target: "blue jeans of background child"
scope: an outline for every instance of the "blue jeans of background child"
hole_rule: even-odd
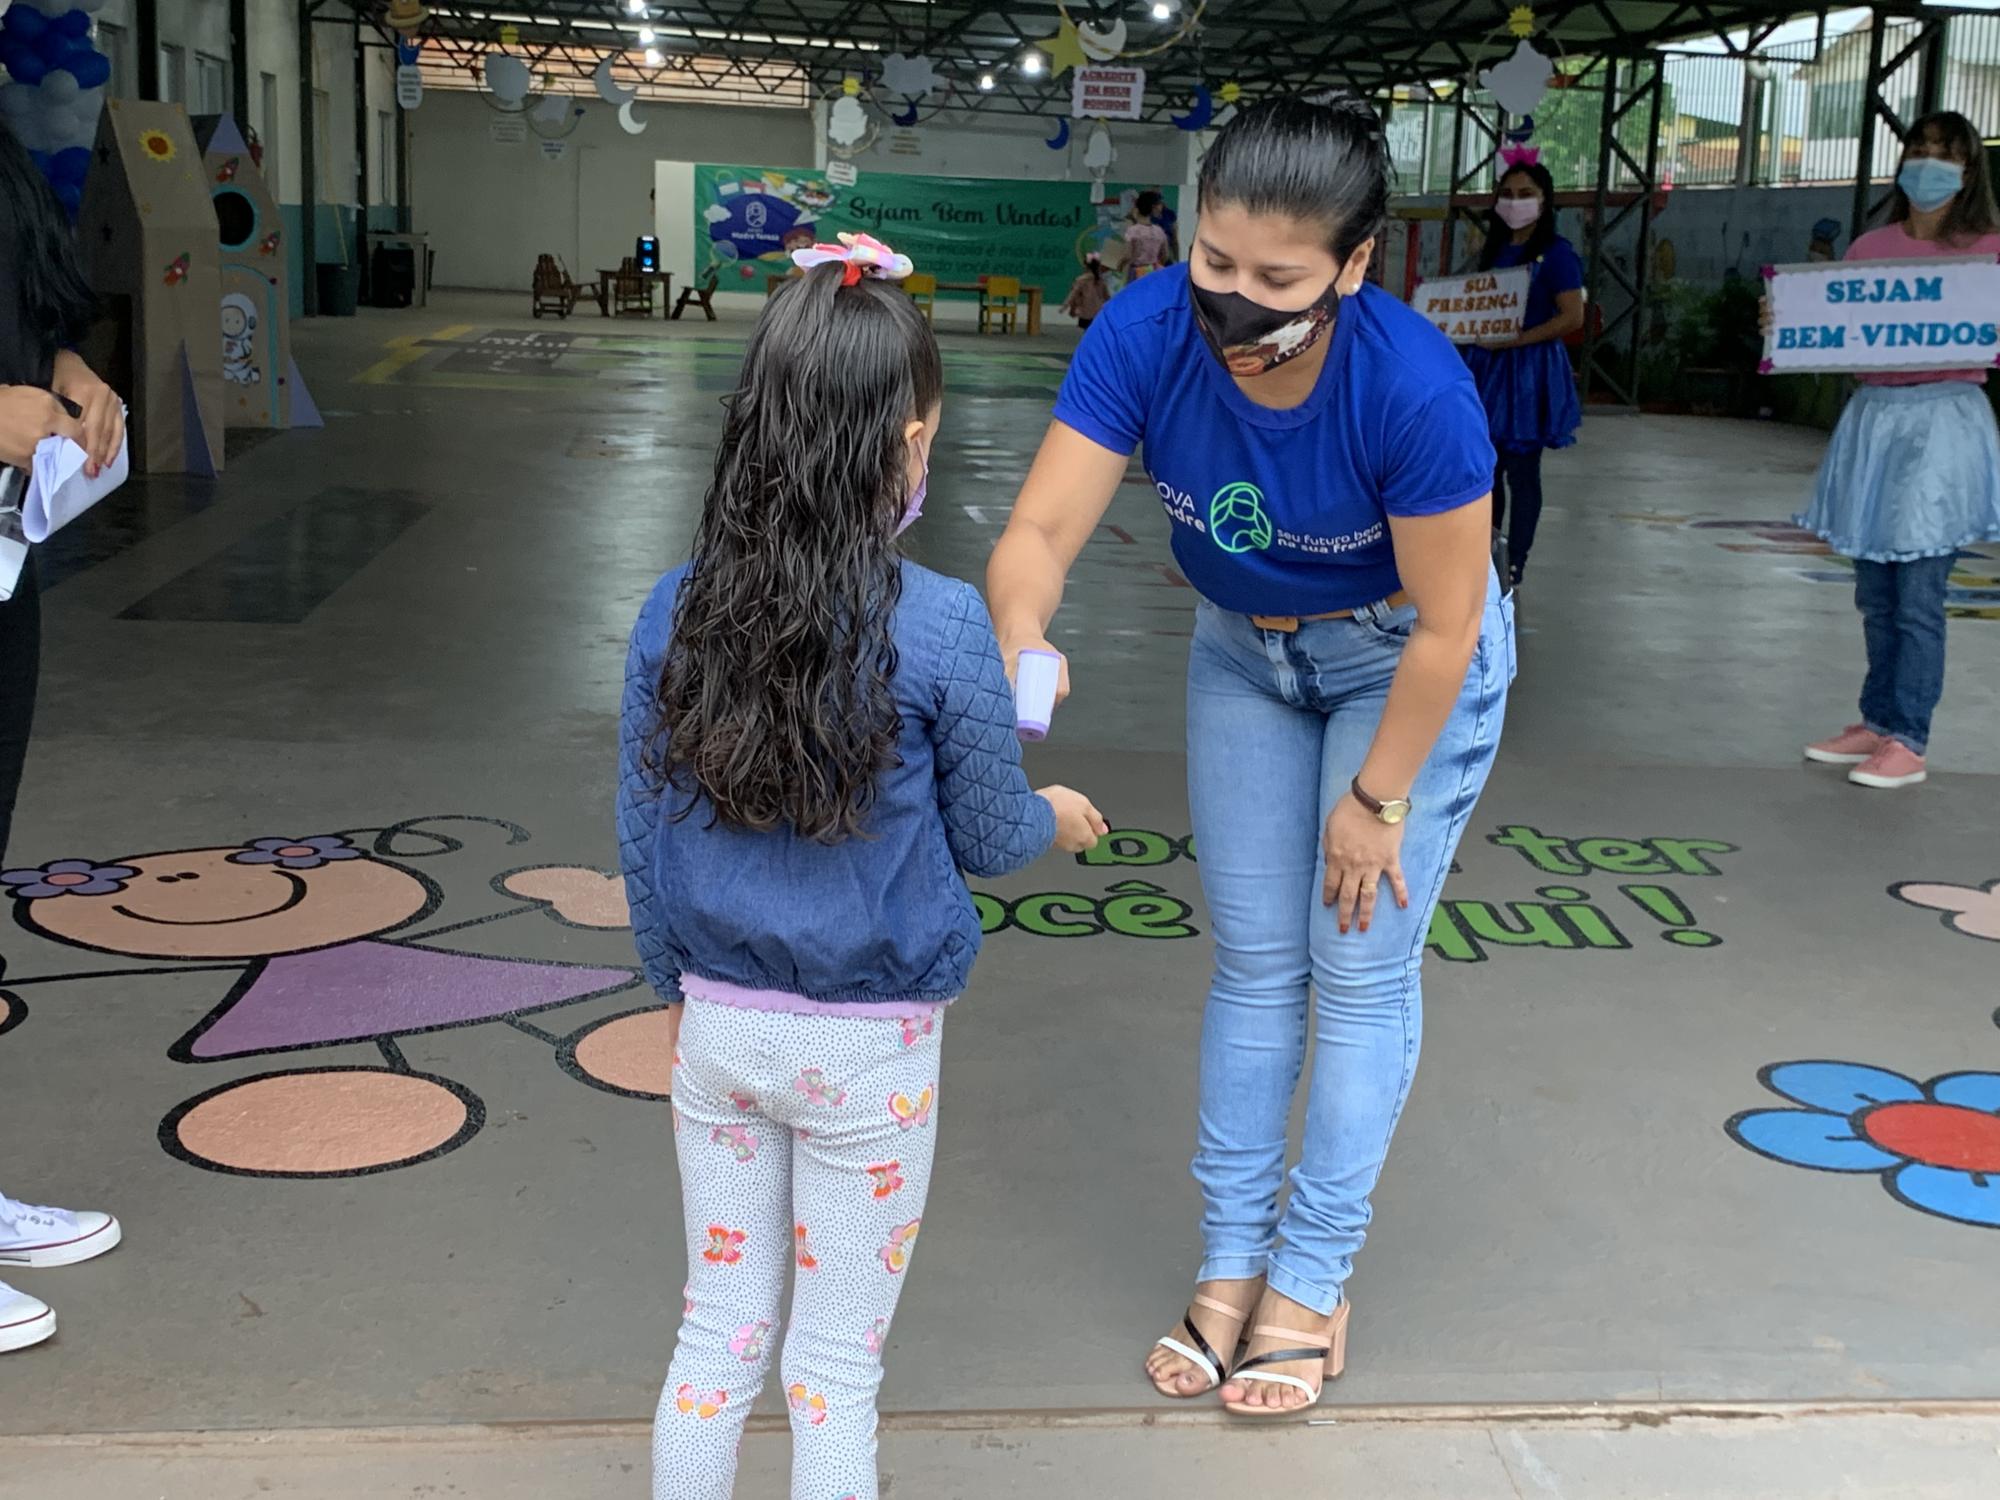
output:
[[[1370,931],[1339,934],[1335,912],[1321,901],[1324,822],[1363,764],[1415,619],[1414,609],[1374,605],[1352,620],[1305,622],[1295,634],[1261,630],[1247,618],[1203,603],[1198,614],[1189,668],[1189,791],[1197,859],[1213,932],[1216,964],[1202,1034],[1196,1176],[1204,1196],[1202,1280],[1267,1277],[1272,1290],[1325,1314],[1336,1308],[1371,1216],[1369,1200],[1416,1068],[1421,1027],[1420,963],[1443,880],[1495,757],[1514,663],[1513,606],[1492,581],[1480,640],[1456,706],[1414,787],[1401,853],[1411,906],[1399,911],[1384,880]],[[1281,1219],[1288,1118],[1304,1064],[1309,1023],[1318,1047],[1308,1094],[1302,1154]]]
[[[1863,617],[1868,667],[1859,705],[1865,726],[1874,733],[1899,740],[1918,755],[1926,754],[1934,710],[1943,693],[1946,637],[1945,592],[1956,554],[1901,562],[1856,561],[1856,603]]]

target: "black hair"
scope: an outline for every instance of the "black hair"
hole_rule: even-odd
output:
[[[1149,220],[1163,208],[1164,202],[1163,194],[1156,190],[1145,190],[1137,195],[1134,205],[1134,211],[1139,218]]]
[[[1387,218],[1390,166],[1381,122],[1373,107],[1356,95],[1338,91],[1320,102],[1294,97],[1271,98],[1242,110],[1225,125],[1201,162],[1197,202],[1202,213],[1222,204],[1236,204],[1252,215],[1280,215],[1322,226],[1336,259],[1344,264],[1364,242],[1380,235]]]
[[[1555,185],[1550,170],[1539,162],[1524,162],[1509,166],[1501,173],[1500,184],[1513,175],[1525,175],[1538,191],[1542,202],[1542,211],[1523,247],[1523,263],[1532,262],[1547,252],[1557,237]],[[1502,250],[1512,242],[1514,230],[1503,221],[1494,208],[1487,211],[1486,237],[1477,263],[1482,270],[1493,269]]]
[[[30,343],[39,347],[44,364],[62,348],[82,340],[94,316],[96,303],[85,275],[68,217],[49,184],[5,121],[0,119],[0,227],[11,231],[11,243],[0,244],[0,250],[12,263],[19,292],[19,309],[0,309],[0,317],[18,317]],[[0,371],[0,379],[18,383],[46,378],[46,372]]]
[[[1094,277],[1101,280],[1104,273],[1104,264],[1100,254],[1094,251],[1087,254],[1084,262],[1086,271]]]
[[[787,824],[803,837],[830,844],[862,834],[879,772],[894,766],[901,725],[890,684],[898,662],[890,625],[901,592],[900,553],[893,538],[908,501],[906,425],[927,418],[942,398],[942,365],[933,332],[910,298],[894,284],[870,279],[843,286],[844,266],[831,263],[785,285],[768,304],[751,336],[736,391],[726,399],[723,433],[656,693],[656,719],[642,762],[657,783],[687,796],[672,816],[684,819],[704,795],[716,822],[761,833]]]
[[[1941,145],[1951,156],[1962,160],[1964,171],[1963,186],[1952,201],[1941,226],[1940,239],[1955,244],[2000,230],[2000,209],[1997,205],[1988,156],[1980,136],[1967,117],[1955,111],[1939,111],[1914,121],[1905,139],[1905,146],[1921,143]],[[1890,194],[1885,217],[1888,223],[1905,223],[1912,215],[1912,205],[1899,185]]]

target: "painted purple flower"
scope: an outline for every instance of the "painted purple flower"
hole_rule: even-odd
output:
[[[101,896],[119,892],[139,872],[124,865],[100,865],[88,860],[71,859],[52,862],[37,869],[21,869],[0,873],[0,888],[18,900],[35,900],[66,896]]]
[[[270,838],[255,840],[243,850],[229,856],[229,862],[246,865],[275,865],[283,869],[297,871],[319,868],[331,862],[350,860],[364,856],[344,837],[327,835],[302,839]]]

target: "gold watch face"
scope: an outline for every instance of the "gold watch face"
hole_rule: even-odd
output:
[[[1398,800],[1384,803],[1378,816],[1383,823],[1392,825],[1399,824],[1405,820],[1411,810],[1410,802]]]

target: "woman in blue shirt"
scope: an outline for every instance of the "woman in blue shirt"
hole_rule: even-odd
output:
[[[1516,338],[1464,351],[1488,415],[1490,435],[1500,458],[1494,481],[1493,525],[1502,530],[1510,498],[1514,517],[1507,531],[1508,586],[1520,584],[1544,505],[1540,467],[1543,450],[1570,446],[1582,419],[1574,372],[1563,340],[1584,323],[1583,267],[1571,244],[1556,232],[1554,183],[1549,171],[1531,156],[1516,157],[1502,177],[1479,262],[1480,270],[1532,267],[1521,333]]]
[[[1216,954],[1203,1031],[1195,1172],[1203,1193],[1205,1254],[1188,1317],[1151,1352],[1147,1371],[1162,1394],[1189,1398],[1218,1387],[1231,1411],[1274,1415],[1310,1404],[1344,1357],[1346,1277],[1370,1218],[1369,1198],[1415,1069],[1420,1027],[1419,966],[1442,882],[1495,755],[1513,659],[1511,615],[1488,560],[1493,451],[1471,376],[1441,334],[1364,277],[1387,210],[1388,172],[1378,119],[1363,101],[1272,100],[1240,112],[1205,155],[1189,259],[1121,291],[1081,341],[1053,422],[989,566],[989,595],[1004,658],[1043,649],[1070,568],[1106,510],[1137,447],[1170,520],[1179,568],[1200,592],[1188,676],[1188,795]],[[1318,1040],[1302,1152],[1283,1217],[1287,1125],[1311,1027]],[[1228,1370],[1254,1312],[1247,1356]]]

